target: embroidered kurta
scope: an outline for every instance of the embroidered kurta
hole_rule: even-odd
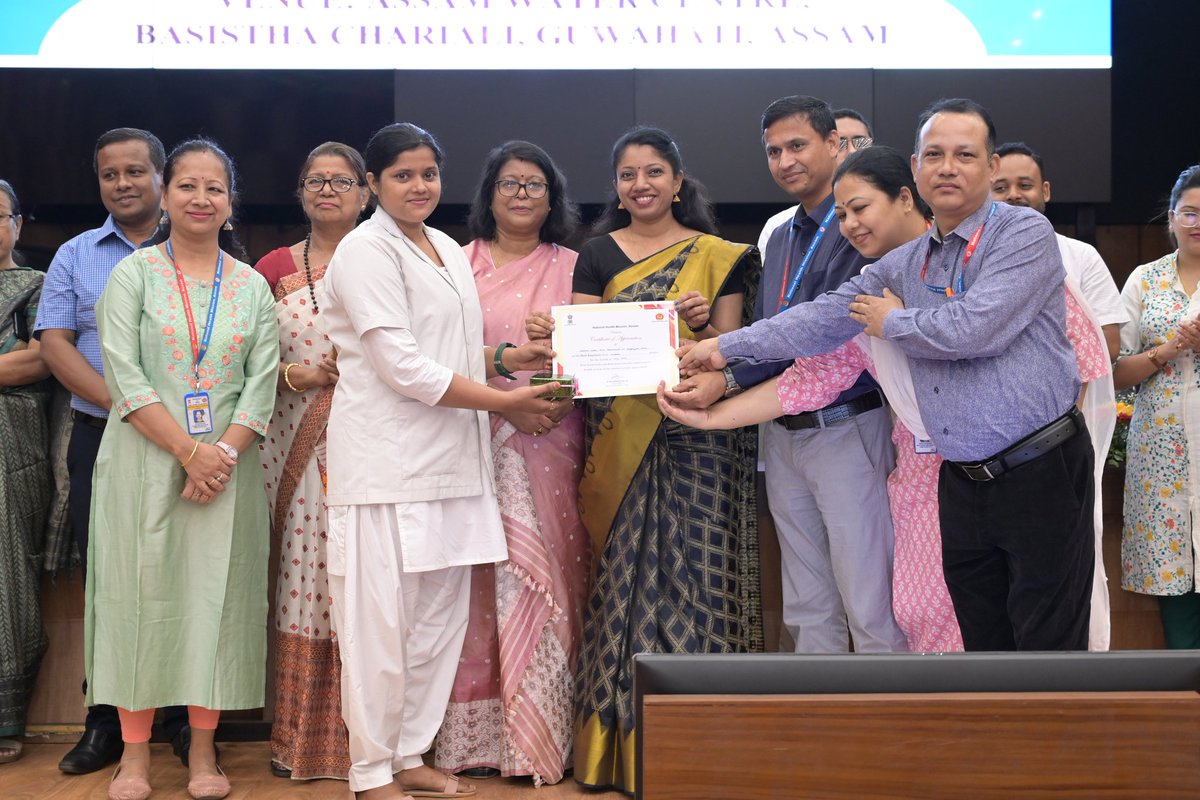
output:
[[[116,265],[97,307],[105,378],[114,412],[104,433],[95,467],[85,612],[85,663],[90,703],[109,703],[133,710],[169,705],[193,704],[216,709],[256,708],[263,705],[266,645],[268,518],[258,447],[245,447],[225,489],[206,505],[180,499],[186,476],[172,454],[156,446],[124,419],[133,411],[158,402],[186,431],[184,395],[192,391],[192,348],[174,269],[157,248],[145,248]],[[247,265],[227,257],[210,346],[200,368],[201,388],[209,393],[214,432],[192,438],[214,444],[232,422],[263,435],[274,404],[278,351],[274,303],[265,280]],[[204,328],[212,291],[211,281],[186,281],[198,335]]]

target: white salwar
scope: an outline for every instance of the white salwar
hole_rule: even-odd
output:
[[[486,379],[481,311],[470,266],[458,244],[437,230],[425,229],[443,264],[435,264],[381,209],[339,243],[326,277],[328,335],[339,351],[339,372],[328,429],[328,567],[334,624],[340,645],[342,711],[349,733],[349,789],[360,792],[390,784],[396,772],[420,766],[445,716],[469,617],[470,564],[505,561],[507,550],[495,492],[487,413],[438,405],[456,374],[482,384]]]

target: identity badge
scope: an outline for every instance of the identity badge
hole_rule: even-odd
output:
[[[188,435],[204,434],[213,432],[209,394],[205,392],[195,392],[184,395]]]

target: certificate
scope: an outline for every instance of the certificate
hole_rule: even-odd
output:
[[[551,310],[555,325],[551,344],[556,354],[552,368],[555,375],[573,376],[576,398],[653,394],[662,380],[671,388],[679,382],[678,359],[675,354],[678,344],[677,316],[673,301],[633,302],[554,306]]]

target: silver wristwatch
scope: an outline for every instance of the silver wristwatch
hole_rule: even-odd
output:
[[[224,451],[235,463],[238,459],[239,455],[237,448],[223,441],[218,441],[214,445]]]
[[[741,391],[741,388],[737,382],[730,367],[726,366],[722,371],[726,382],[726,388],[724,396],[729,397]]]

